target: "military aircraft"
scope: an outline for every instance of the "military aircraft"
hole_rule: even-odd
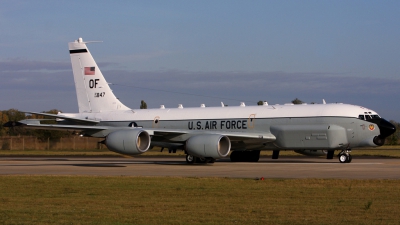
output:
[[[247,106],[243,103],[237,106],[221,107],[207,107],[203,104],[195,108],[184,108],[181,104],[176,108],[167,108],[162,104],[160,108],[152,109],[131,109],[119,101],[113,93],[87,47],[87,43],[80,38],[73,42],[69,43],[69,49],[79,109],[79,113],[60,113],[56,115],[36,112],[29,113],[51,117],[56,120],[58,124],[43,124],[40,119],[28,119],[17,122],[16,125],[37,129],[58,129],[74,131],[86,136],[104,138],[103,143],[112,151],[127,155],[135,155],[144,153],[152,147],[156,146],[169,149],[174,151],[180,149],[186,152],[186,162],[191,163],[212,163],[217,159],[226,157],[230,154],[231,161],[258,162],[261,150],[273,150],[272,159],[278,159],[280,150],[293,150],[299,153],[309,155],[326,155],[328,159],[332,159],[336,150],[340,151],[338,158],[341,163],[349,163],[352,159],[350,153],[351,149],[357,148],[382,146],[386,138],[397,130],[394,125],[382,118],[374,111],[361,106],[337,103],[333,104],[300,104],[269,105],[265,102],[263,106]]]

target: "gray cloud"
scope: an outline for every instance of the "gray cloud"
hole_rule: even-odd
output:
[[[259,92],[282,91],[307,93],[312,92],[332,93],[333,94],[343,92],[350,94],[377,94],[377,95],[398,93],[397,87],[400,83],[400,79],[360,77],[329,75],[325,73],[296,73],[274,72],[198,72],[176,71],[143,72],[127,71],[117,71],[103,71],[108,81],[117,84],[130,85],[137,88],[149,88],[174,91],[179,90],[185,90],[193,92],[201,92],[204,90],[229,90],[233,91],[239,89],[243,92]]]
[[[272,104],[283,104],[297,98],[309,103],[312,102],[321,103],[323,98],[328,102],[340,102],[361,105],[376,110],[389,119],[396,119],[400,114],[400,108],[397,104],[399,93],[400,79],[363,77],[364,78],[325,73],[287,73],[278,71],[272,72],[194,72],[174,70],[147,72],[140,71],[110,70],[102,70],[102,71],[117,97],[129,107],[138,108],[141,100],[145,100],[149,107],[156,108],[163,103],[167,107],[177,107],[178,104],[182,104],[186,107],[196,107],[203,103],[209,106],[219,106],[221,101],[229,105],[239,105],[239,101],[244,101],[248,105],[255,105],[258,100],[265,100]],[[0,109],[16,108],[22,110],[41,111],[56,108],[66,112],[77,112],[77,107],[73,77],[71,69],[64,70],[64,66],[52,66],[56,69],[52,71],[0,71],[1,87],[0,93],[3,97],[0,103]],[[39,66],[35,68],[44,68]]]
[[[201,103],[205,103],[210,106],[218,106],[222,100],[227,105],[239,105],[240,100],[251,106],[260,100],[264,100],[272,104],[283,104],[297,98],[309,103],[313,102],[321,103],[323,98],[328,102],[339,102],[360,105],[374,109],[390,119],[400,116],[400,108],[396,98],[400,93],[399,89],[400,79],[364,77],[356,77],[343,74],[315,73],[287,73],[278,71],[274,72],[207,72],[169,71],[147,72],[129,71],[103,70],[108,82],[115,83],[112,87],[117,96],[129,106],[138,107],[140,100],[145,100],[150,107],[159,107],[160,103],[175,108],[180,102],[188,107],[197,106]]]
[[[71,63],[68,61],[59,62],[45,61],[31,60],[27,60],[19,58],[14,58],[12,59],[11,59],[0,61],[0,72],[9,72],[32,71],[70,71],[71,69]],[[110,63],[106,62],[104,63],[99,63],[97,64],[101,67],[106,67],[110,66],[117,65],[116,63]]]
[[[0,72],[30,71],[47,70],[53,71],[56,70],[70,70],[71,66],[72,65],[68,62],[50,62],[42,61],[30,60],[26,60],[18,58],[13,58],[15,59],[9,59],[5,61],[0,61]]]

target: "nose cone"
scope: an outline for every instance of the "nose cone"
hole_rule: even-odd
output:
[[[379,122],[377,124],[380,130],[380,137],[385,138],[396,132],[396,128],[393,124],[382,118],[381,118]]]
[[[373,140],[373,141],[376,145],[381,146],[385,143],[385,138],[396,132],[396,128],[393,124],[382,118],[380,118],[380,119],[372,121],[369,121],[377,124],[380,130],[380,135],[375,137]]]

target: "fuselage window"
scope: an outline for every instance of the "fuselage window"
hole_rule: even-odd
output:
[[[364,120],[365,120],[364,115],[360,114],[362,115],[359,115],[359,119]]]

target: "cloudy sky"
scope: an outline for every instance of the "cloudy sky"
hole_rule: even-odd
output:
[[[162,104],[172,108],[182,104],[186,107],[196,107],[203,103],[209,106],[220,106],[222,100],[226,105],[239,105],[242,101],[254,106],[260,99],[273,104],[285,104],[296,98],[308,103],[322,103],[323,98],[329,103],[341,102],[360,105],[373,109],[386,119],[400,121],[400,1],[355,1],[349,0],[317,1],[267,1],[204,0],[194,1],[151,1],[76,1],[72,0],[36,1],[2,0],[0,10],[0,110],[14,108],[26,111],[43,111],[56,108],[64,112],[78,112],[67,43],[81,37],[86,41],[100,40],[104,42],[87,45],[116,95],[129,107],[138,108],[141,100],[145,100],[150,108],[157,108]]]

